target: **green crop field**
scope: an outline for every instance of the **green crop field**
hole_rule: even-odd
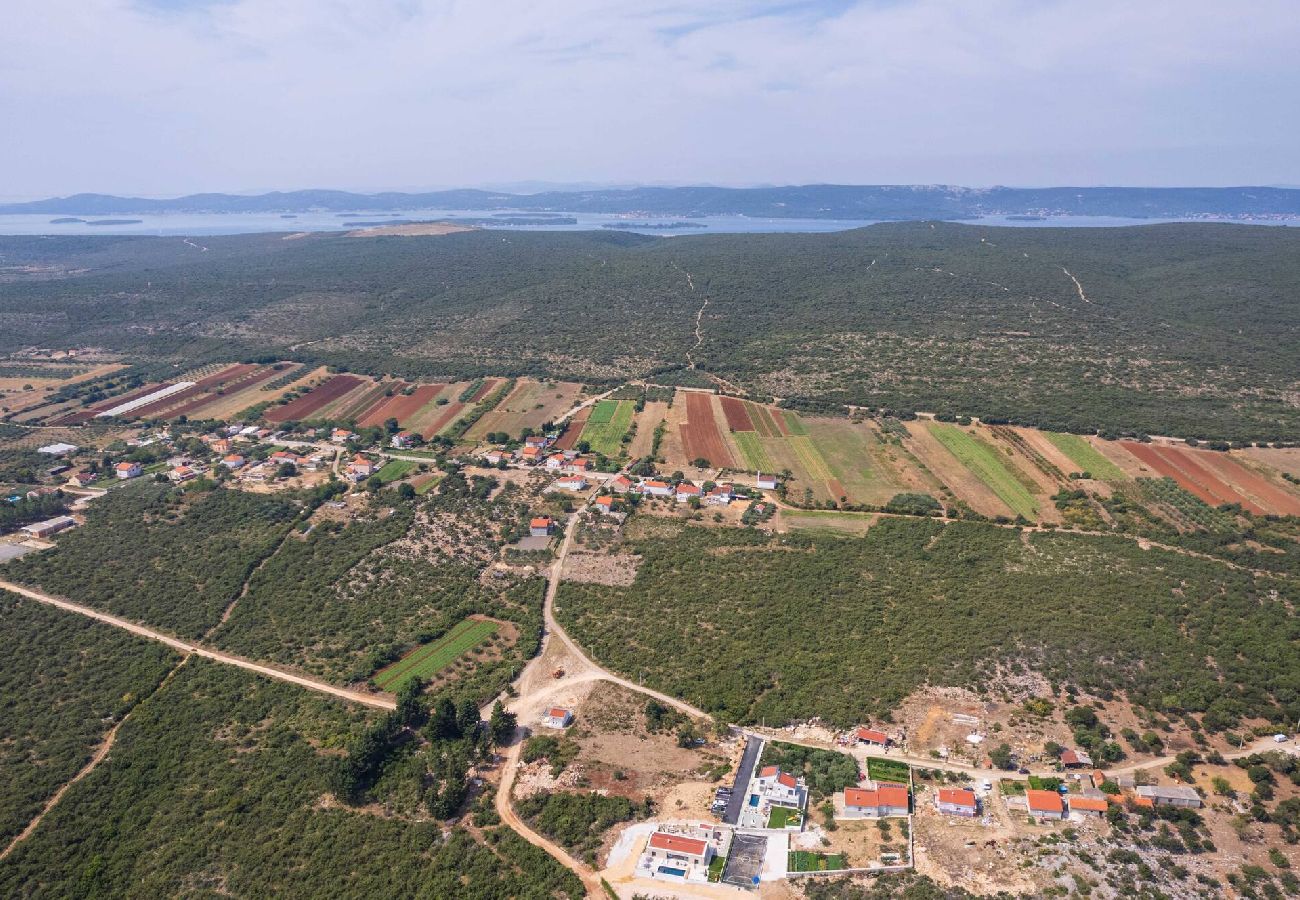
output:
[[[602,400],[595,406],[580,435],[579,441],[586,441],[590,446],[592,451],[611,457],[618,456],[623,450],[622,438],[627,433],[635,413],[635,404],[631,401]]]
[[[868,757],[867,762],[867,774],[870,779],[907,784],[909,783],[909,766],[900,761],[877,757]]]
[[[808,431],[803,422],[795,411],[785,410],[778,413],[784,417],[784,421],[788,430],[791,435],[800,436],[807,435]]]
[[[847,862],[844,854],[826,854],[799,850],[801,851],[790,851],[788,855],[788,870],[794,872],[812,872],[841,870],[847,868]]]
[[[597,402],[593,408],[587,420],[589,424],[603,425],[609,423],[613,418],[619,407],[620,401],[611,399],[604,399]]]
[[[1012,511],[1029,519],[1037,518],[1038,509],[1034,497],[995,454],[993,449],[967,432],[955,426],[934,422],[927,425],[936,438],[968,469],[978,476]]]
[[[732,432],[731,436],[740,452],[746,468],[756,471],[772,471],[774,467],[767,453],[757,432]]]
[[[459,656],[483,642],[497,630],[497,622],[467,619],[457,624],[440,639],[421,646],[393,664],[377,672],[373,677],[375,684],[383,690],[398,691],[405,682],[414,677],[427,678],[446,667]]]
[[[801,463],[811,477],[822,481],[835,477],[810,437],[791,435],[787,440]]]
[[[388,461],[377,473],[378,477],[386,484],[402,478],[415,468],[417,464],[413,461],[393,459]]]
[[[1072,434],[1052,432],[1043,432],[1048,440],[1061,451],[1076,465],[1083,471],[1089,473],[1092,477],[1108,481],[1122,481],[1126,479],[1122,470],[1098,451],[1086,438]]]

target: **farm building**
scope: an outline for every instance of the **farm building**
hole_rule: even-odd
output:
[[[502,451],[492,450],[483,454],[483,459],[486,464],[492,466],[498,466],[506,456]]]
[[[584,475],[578,474],[574,474],[558,479],[554,485],[559,489],[573,491],[580,491],[584,490],[588,487],[588,483]]]
[[[847,819],[907,816],[910,811],[909,791],[904,785],[881,783],[867,788],[848,788],[844,791],[843,802],[844,813],[842,817]]]
[[[97,474],[86,471],[81,471],[73,474],[69,481],[70,485],[81,487],[86,487],[94,483],[97,479]]]
[[[378,470],[375,464],[365,457],[358,453],[348,465],[347,470],[349,476],[354,480],[362,480],[375,474]]]
[[[548,536],[552,533],[554,522],[550,517],[544,516],[532,518],[530,524],[530,535],[534,537],[543,537]]]
[[[634,484],[629,478],[624,475],[620,474],[609,482],[607,486],[610,490],[616,493],[626,493],[632,490]]]
[[[855,736],[857,742],[873,746],[879,746],[883,747],[887,746],[890,742],[888,735],[878,730],[868,728],[864,726],[861,726],[856,729]]]
[[[706,503],[713,505],[727,505],[731,503],[734,498],[734,490],[732,484],[718,484],[707,492],[704,498]]]
[[[115,474],[118,479],[128,479],[137,477],[142,474],[142,469],[138,462],[119,462],[115,467]]]
[[[1024,792],[1028,814],[1032,817],[1042,819],[1065,819],[1065,807],[1061,795],[1055,791],[1028,789]]]
[[[943,814],[967,817],[974,817],[978,815],[979,809],[978,798],[972,790],[966,789],[942,788],[937,791],[935,798],[936,809]]]
[[[1092,766],[1092,761],[1089,755],[1085,751],[1065,750],[1060,756],[1060,761],[1063,766],[1067,768],[1086,768]]]
[[[72,527],[76,525],[76,521],[70,516],[65,515],[52,518],[44,521],[23,526],[22,531],[30,537],[37,538],[44,538]]]
[[[765,475],[759,472],[756,478],[756,487],[761,490],[775,490],[777,486],[777,478],[773,475]]]
[[[1136,791],[1138,798],[1145,798],[1155,805],[1166,805],[1190,808],[1198,808],[1202,806],[1202,798],[1194,788],[1187,786],[1156,785],[1154,786],[1137,786]]]
[[[390,441],[391,447],[402,449],[409,448],[415,445],[419,439],[419,435],[414,432],[408,431],[402,431],[393,435]]]
[[[573,715],[571,711],[565,708],[559,707],[550,707],[541,718],[541,723],[547,727],[559,729],[566,728],[573,722]]]
[[[243,467],[246,461],[243,456],[232,454],[224,457],[221,464],[232,470],[236,470]]]
[[[1109,806],[1108,801],[1103,798],[1080,796],[1072,796],[1069,801],[1069,809],[1071,813],[1077,813],[1081,816],[1099,817],[1105,814]]]
[[[637,865],[637,874],[646,877],[685,882],[707,883],[709,866],[715,854],[714,846],[707,837],[708,831],[702,829],[689,829],[686,834],[663,831],[652,832]]]
[[[668,497],[673,496],[673,489],[671,485],[666,482],[655,480],[644,480],[639,487],[643,495],[659,497]]]

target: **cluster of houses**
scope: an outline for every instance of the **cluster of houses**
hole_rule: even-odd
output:
[[[1023,795],[1010,797],[1007,801],[1009,807],[1023,808],[1029,817],[1038,820],[1066,820],[1073,814],[1076,818],[1103,817],[1111,805],[1131,801],[1136,807],[1150,809],[1161,805],[1200,809],[1204,800],[1194,787],[1182,785],[1137,785],[1131,776],[1122,776],[1114,780],[1121,791],[1120,795],[1102,792],[1101,786],[1107,779],[1102,771],[1094,769],[1083,782],[1090,785],[1068,794],[1063,786],[1060,790],[1026,789]]]

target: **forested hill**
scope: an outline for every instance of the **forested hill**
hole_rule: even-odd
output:
[[[135,214],[173,212],[299,212],[312,209],[339,211],[396,211],[433,209],[562,211],[601,213],[632,213],[683,216],[734,214],[753,216],[877,220],[961,219],[992,215],[1058,214],[1150,218],[1181,218],[1207,216],[1300,216],[1300,189],[1260,187],[1192,188],[1074,187],[1032,188],[973,188],[939,185],[803,185],[753,188],[693,187],[652,187],[515,194],[480,190],[363,194],[332,190],[275,192],[251,196],[211,193],[164,199],[85,194],[22,203],[0,204],[0,214],[23,213],[66,215]]]
[[[543,374],[601,381],[648,375],[667,382],[702,378],[685,369],[700,309],[699,369],[754,391],[800,404],[846,404],[972,414],[1072,430],[1106,429],[1237,439],[1300,439],[1300,232],[1290,228],[1192,224],[1106,229],[1021,229],[934,223],[895,223],[824,235],[714,235],[665,239],[614,233],[469,232],[440,237],[242,236],[203,238],[206,252],[175,238],[77,237],[0,239],[0,347],[94,345],[176,362],[284,356],[328,362],[362,371],[415,375]]]

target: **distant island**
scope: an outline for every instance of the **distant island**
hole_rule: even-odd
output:
[[[615,222],[613,223],[603,223],[600,227],[608,229],[637,230],[665,230],[688,229],[703,229],[709,226],[701,223],[683,222],[653,223],[639,222]]]
[[[159,199],[90,194],[0,205],[0,214],[89,216],[173,213],[287,213],[323,211],[354,216],[441,210],[481,211],[495,219],[513,220],[521,215],[546,216],[552,224],[580,213],[679,218],[720,215],[860,221],[911,220],[953,220],[997,216],[1098,216],[1146,219],[1256,220],[1300,217],[1300,189],[1269,187],[1123,187],[973,188],[945,185],[821,185],[747,188],[698,186],[566,191],[520,194],[475,190],[364,194],[331,190],[305,190],[248,196],[214,193]]]
[[[77,217],[58,217],[50,220],[49,224],[68,224],[85,223],[84,219]]]

